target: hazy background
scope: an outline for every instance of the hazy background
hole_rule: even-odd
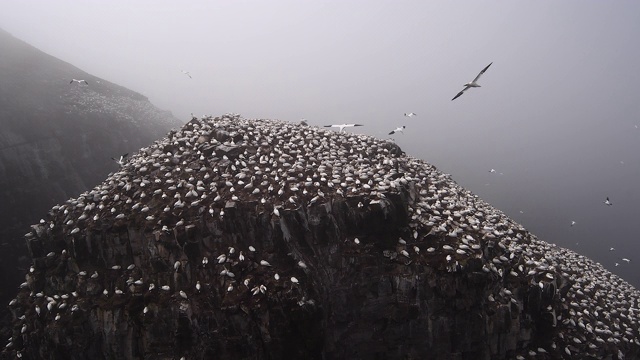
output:
[[[430,2],[420,1],[97,1],[3,0],[0,6],[0,26],[22,40],[88,72],[146,95],[154,104],[187,121],[192,112],[197,115],[235,112],[247,117],[274,118],[295,121],[306,118],[311,125],[355,122],[367,125],[354,131],[382,137],[398,126],[407,125],[407,132],[393,137],[409,155],[425,159],[547,241],[570,248],[589,256],[640,288],[640,236],[637,231],[640,220],[640,90],[640,1],[545,1],[527,2],[483,1]],[[470,90],[454,101],[450,99],[488,63],[493,64],[480,80],[481,88]],[[405,111],[419,114],[412,119],[403,118]],[[602,203],[608,195],[614,205],[609,207]],[[189,70],[193,80],[180,72]],[[627,265],[620,257],[632,259]]]

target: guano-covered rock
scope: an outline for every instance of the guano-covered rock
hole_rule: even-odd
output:
[[[2,354],[12,357],[56,359],[293,359],[633,359],[639,357],[638,291],[590,259],[540,240],[426,162],[405,155],[395,143],[370,137],[271,120],[248,120],[232,114],[216,118],[194,119],[178,131],[140,151],[99,186],[55,208],[25,237],[34,263],[10,308],[13,314],[12,334]]]

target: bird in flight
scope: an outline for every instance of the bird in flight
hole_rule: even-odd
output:
[[[572,227],[577,223],[575,221],[571,221],[571,225]]]
[[[404,113],[405,118],[406,117],[410,117],[417,116],[417,114],[412,112],[408,113]]]
[[[609,206],[613,205],[612,204],[609,199],[608,196],[604,202],[604,204],[608,205]]]
[[[399,127],[394,130],[390,132],[389,131],[389,135],[392,135],[399,132],[403,134],[404,134],[403,131],[406,127],[407,126],[401,126],[403,127]]]
[[[452,100],[452,101],[459,97],[467,90],[472,87],[481,87],[477,82],[479,79],[484,73],[492,64],[491,62],[490,64],[485,67],[475,78],[474,80],[468,83],[464,84],[465,88],[456,95]]]
[[[338,124],[336,125],[326,125],[323,127],[338,127],[340,132],[345,131],[343,130],[347,127],[364,126],[360,124]]]
[[[126,158],[128,155],[128,153],[124,153],[126,154],[121,155],[119,159],[113,158],[114,157],[110,158],[113,160],[121,166],[125,165],[124,164],[125,157]]]
[[[496,171],[496,170],[492,168],[492,169],[489,170],[490,173],[495,173]]]
[[[192,78],[192,77],[188,71],[182,70],[181,71],[182,73],[188,76],[190,77],[188,78]]]
[[[76,82],[80,84],[84,83],[84,84],[88,85],[88,82],[85,80],[72,79],[70,82],[71,85],[72,83]]]

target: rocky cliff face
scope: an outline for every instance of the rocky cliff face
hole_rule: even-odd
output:
[[[33,264],[10,307],[14,319],[3,355],[10,357],[61,359],[289,359],[632,359],[640,357],[638,325],[639,292],[589,259],[542,241],[425,162],[407,156],[395,144],[369,137],[270,120],[248,120],[229,115],[214,119],[197,119],[139,152],[100,185],[54,208],[26,237]]]
[[[170,113],[158,110],[142,95],[100,79],[38,50],[0,30],[0,127],[0,245],[2,249],[0,263],[0,302],[9,301],[13,292],[28,265],[27,252],[22,238],[32,224],[38,221],[52,206],[96,185],[118,167],[111,159],[149,144],[167,132],[173,126],[178,126],[178,122]],[[86,79],[89,85],[75,83],[70,84],[71,78]]]

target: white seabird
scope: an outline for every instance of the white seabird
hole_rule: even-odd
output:
[[[188,78],[192,78],[192,77],[188,71],[182,70],[181,71],[182,73],[188,76],[190,77]]]
[[[630,262],[630,259],[626,258],[622,258],[622,260],[628,263]]]
[[[119,159],[111,158],[113,160],[121,166],[125,165],[124,164],[124,161],[125,159],[128,155],[128,153],[124,153],[126,154],[121,155]]]
[[[389,131],[389,135],[392,135],[399,132],[403,134],[404,134],[403,131],[406,127],[407,126],[401,126],[403,127],[399,127],[394,130],[390,132]]]
[[[573,226],[577,223],[575,221],[571,221],[571,225],[569,226]]]
[[[347,127],[364,126],[365,125],[357,124],[338,124],[336,125],[326,125],[323,127],[338,127],[340,132],[345,131],[343,130]]]
[[[417,116],[417,114],[412,112],[408,113],[404,113],[405,118],[406,117],[410,117]]]
[[[80,84],[84,83],[84,84],[88,85],[88,82],[85,80],[72,79],[70,82],[71,85],[72,83],[76,82]]]
[[[606,199],[604,202],[604,204],[608,205],[609,206],[613,205],[612,204],[607,196]]]
[[[465,88],[456,95],[452,100],[452,101],[459,97],[460,96],[467,90],[472,87],[481,87],[477,82],[479,79],[484,73],[492,64],[491,62],[490,64],[485,67],[474,79],[474,80],[468,83],[464,84]]]

